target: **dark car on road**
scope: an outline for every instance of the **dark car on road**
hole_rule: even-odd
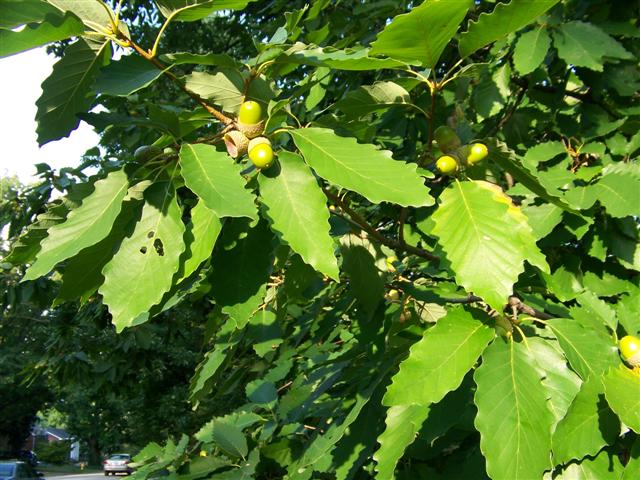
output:
[[[41,472],[36,472],[28,463],[21,461],[0,461],[0,480],[43,480]]]
[[[132,463],[131,456],[128,454],[119,453],[121,454],[113,454],[103,462],[104,475],[107,476],[111,474],[114,475],[118,473],[124,473],[130,475],[134,470],[128,465]]]

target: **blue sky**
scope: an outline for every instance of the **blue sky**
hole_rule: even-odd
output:
[[[0,60],[0,176],[18,176],[22,182],[29,183],[35,180],[35,163],[47,163],[56,169],[79,164],[81,155],[88,149],[98,144],[99,137],[89,125],[82,123],[79,129],[73,132],[70,137],[49,143],[39,149],[36,139],[35,103],[41,93],[41,83],[50,73],[56,60],[54,56],[47,55],[44,48],[39,48]]]

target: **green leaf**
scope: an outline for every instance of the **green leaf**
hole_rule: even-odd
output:
[[[88,43],[85,39],[80,39],[66,48],[64,56],[54,65],[53,72],[42,84],[43,93],[36,103],[38,109],[36,114],[38,141],[40,145],[66,136],[80,124],[77,114],[87,112],[93,101],[88,95],[92,84],[100,68],[110,60],[110,42],[99,44]]]
[[[360,71],[398,68],[402,68],[407,65],[403,62],[392,59],[373,58],[369,56],[370,52],[369,49],[363,48],[338,50],[331,47],[323,48],[319,47],[313,48],[309,48],[305,45],[298,43],[291,49],[285,53],[287,60],[293,63],[299,63],[309,65],[330,67],[334,69],[352,71]]]
[[[433,199],[423,181],[416,171],[416,165],[394,160],[388,152],[380,150],[369,144],[358,144],[354,138],[339,137],[332,130],[321,128],[305,128],[289,131],[305,160],[319,175],[337,186],[355,191],[374,203],[390,202],[405,206],[427,206],[433,204]]]
[[[343,438],[349,427],[358,417],[364,406],[368,403],[375,388],[381,379],[379,378],[373,380],[367,388],[357,393],[355,401],[344,419],[340,422],[332,422],[325,433],[318,435],[311,443],[299,459],[291,463],[288,467],[289,473],[296,472],[298,475],[303,473],[308,469],[313,471],[313,466],[327,455],[338,441]]]
[[[100,0],[46,0],[51,4],[63,12],[70,11],[82,20],[90,30],[96,25],[106,29],[111,23],[113,18],[115,18],[115,14],[108,5]],[[120,26],[120,30],[128,34],[128,31],[125,24],[121,21]]]
[[[257,355],[264,358],[268,353],[273,352],[275,348],[283,342],[283,335],[275,313],[272,311],[264,309],[260,309],[256,314],[251,317],[247,334],[253,339],[252,346]]]
[[[578,67],[585,67],[597,71],[603,71],[605,58],[626,59],[631,59],[635,57],[619,43],[595,25],[579,21],[574,21],[561,24],[558,29],[554,31],[554,44],[558,51],[558,56],[570,65]]]
[[[245,187],[245,182],[240,174],[241,166],[234,163],[233,159],[224,152],[217,151],[214,146],[202,144],[183,144],[180,153],[180,162],[182,175],[188,188],[202,199],[203,203],[220,218],[229,217],[245,217],[256,219],[257,213],[253,196]]]
[[[585,327],[578,320],[560,319],[547,320],[547,325],[556,337],[572,368],[584,380],[588,379],[590,375],[598,376],[602,374],[611,366],[618,362],[616,345],[607,336],[589,326]]]
[[[349,117],[360,117],[370,113],[383,111],[395,105],[410,105],[411,100],[409,92],[401,86],[391,81],[382,81],[369,86],[363,86],[353,91],[347,93],[344,98],[337,102],[335,106],[337,109],[343,112]]]
[[[593,186],[587,188],[595,190],[594,195],[600,202],[611,216],[621,218],[628,216],[640,216],[640,177],[632,172],[606,168],[603,172],[602,178]]]
[[[3,13],[0,17],[0,28],[5,29],[13,29],[22,25],[31,23],[44,21],[48,15],[53,14],[57,17],[59,16],[59,10],[47,3],[41,0],[0,0],[0,9]]]
[[[223,363],[229,352],[240,340],[241,336],[237,330],[235,321],[229,320],[223,324],[217,336],[215,346],[205,354],[203,361],[197,367],[190,383],[190,391],[189,398],[197,407],[197,402],[209,392],[207,388],[210,381]],[[207,441],[205,438],[200,440]]]
[[[421,428],[422,424],[429,414],[430,410],[428,406],[412,404],[414,405],[399,405],[393,406],[388,409],[385,422],[386,424],[386,430],[376,439],[381,446],[374,455],[374,459],[377,463],[376,469],[377,471],[376,480],[393,480],[395,468],[398,462],[402,457],[407,447],[412,444]]]
[[[203,201],[199,201],[197,205],[191,209],[191,221],[187,227],[185,238],[186,248],[184,257],[186,258],[183,266],[180,271],[181,276],[177,283],[189,277],[204,262],[211,257],[214,245],[222,228],[222,224],[220,220],[213,211],[206,207]]]
[[[48,273],[60,262],[74,256],[83,249],[99,242],[109,234],[113,224],[121,209],[122,201],[128,189],[128,180],[126,174],[120,170],[111,173],[105,179],[97,181],[94,186],[95,190],[90,196],[86,198],[78,208],[70,212],[65,222],[53,226],[49,229],[47,238],[41,243],[41,249],[35,261],[25,274],[24,280],[32,280]]]
[[[122,205],[122,209],[113,223],[113,227],[107,236],[99,242],[82,250],[69,261],[65,267],[60,288],[54,304],[58,304],[79,298],[80,303],[85,303],[98,289],[104,281],[102,269],[111,259],[116,251],[118,246],[137,218],[135,218],[139,205],[139,201],[125,201]]]
[[[241,104],[244,100],[245,78],[239,70],[228,68],[221,68],[217,73],[211,74],[204,72],[194,72],[186,77],[186,87],[204,98],[209,99],[222,107],[225,111],[237,113]],[[265,111],[269,102],[275,96],[266,80],[260,76],[251,81],[247,97],[261,104]]]
[[[100,71],[93,86],[93,90],[97,93],[114,96],[128,96],[135,92],[148,86],[160,76],[162,72],[150,62],[138,55],[129,55],[122,57],[118,62],[112,62]]]
[[[105,280],[99,291],[103,296],[103,301],[108,307],[117,331],[121,331],[130,325],[140,315],[148,311],[162,300],[164,294],[170,290],[174,274],[178,271],[180,257],[185,248],[183,237],[185,229],[181,219],[181,210],[177,202],[173,188],[169,182],[160,182],[146,189],[144,196],[145,201],[140,219],[131,235],[123,240],[118,251],[102,271]]]
[[[243,237],[238,240],[233,248],[226,250],[222,248],[217,249],[212,260],[213,269],[212,276],[212,292],[217,304],[221,307],[223,312],[228,314],[235,320],[238,329],[242,329],[261,305],[266,291],[266,284],[270,276],[273,260],[272,236],[265,221],[260,221],[256,226],[242,233]]]
[[[156,0],[159,9],[164,16],[173,20],[190,22],[200,20],[207,17],[212,13],[223,10],[243,10],[247,5],[256,0]]]
[[[463,58],[468,56],[477,50],[518,30],[529,24],[556,4],[560,0],[512,0],[508,3],[497,3],[492,13],[481,13],[477,21],[470,20],[467,31],[460,35],[459,46],[460,54]]]
[[[526,75],[534,71],[544,60],[551,45],[551,39],[546,29],[542,27],[537,27],[532,30],[521,35],[516,44],[513,58],[515,70],[522,75]]]
[[[527,218],[536,239],[542,239],[552,232],[555,227],[562,221],[563,213],[562,209],[551,203],[544,203],[541,205],[531,205],[523,206],[522,210]]]
[[[81,183],[75,185],[71,190],[66,197],[54,201],[48,205],[47,210],[43,213],[38,215],[33,223],[27,227],[26,231],[13,243],[12,248],[9,254],[4,260],[15,265],[22,265],[32,262],[41,248],[41,243],[43,239],[47,237],[47,231],[55,225],[64,222],[69,212],[70,211],[80,206],[83,200],[93,192],[94,186],[89,183]]]
[[[456,306],[436,322],[435,326],[426,330],[422,339],[411,347],[408,358],[401,363],[399,371],[392,379],[383,400],[383,404],[388,406],[416,404],[426,406],[440,401],[448,392],[456,389],[461,383],[465,375],[473,366],[482,352],[494,337],[495,331],[482,322],[488,320],[487,316],[478,310],[469,311]]]
[[[280,171],[273,177],[267,173],[260,175],[259,180],[261,198],[266,214],[271,221],[271,228],[302,257],[304,261],[329,277],[338,280],[339,274],[337,262],[334,252],[334,244],[329,232],[329,211],[326,205],[326,199],[313,174],[305,164],[300,156],[283,150],[278,156]]]
[[[541,381],[541,376],[533,358],[528,353],[526,347],[516,342],[498,339],[483,352],[482,364],[475,372],[474,378],[477,385],[475,396],[475,403],[478,409],[474,425],[480,433],[480,448],[485,457],[487,473],[493,479],[522,479],[541,478],[544,471],[549,468],[549,453],[551,445],[551,426],[553,422],[553,416],[547,405],[547,392]]]
[[[543,186],[539,182],[536,177],[537,173],[533,173],[526,167],[522,163],[515,154],[504,142],[492,138],[487,141],[487,145],[489,148],[489,161],[495,162],[504,170],[510,173],[516,180],[533,193],[537,195],[541,198],[563,209],[572,213],[578,213],[559,197],[560,193],[551,193]]]
[[[202,478],[210,477],[211,473],[221,468],[231,466],[233,461],[224,457],[206,456],[208,457],[196,457],[191,459],[188,464],[189,468],[188,473],[181,473],[175,476],[176,480],[196,480]]]
[[[623,423],[633,430],[636,434],[640,433],[640,375],[623,365],[621,365],[616,368],[611,368],[604,378],[605,396],[611,408],[618,416]]]
[[[222,420],[215,419],[212,423],[207,438],[201,437],[201,440],[214,443],[227,454],[236,457],[245,457],[248,452],[248,448],[246,439],[241,429]]]
[[[555,464],[566,463],[573,459],[580,459],[588,455],[593,457],[604,445],[614,443],[620,431],[620,423],[605,401],[604,390],[600,377],[593,376],[586,381],[573,401],[565,417],[558,424],[551,440]]]
[[[640,475],[640,438],[636,438],[631,450],[629,460],[625,467],[624,472],[622,476],[622,480],[630,480],[637,479]]]
[[[501,310],[512,293],[513,285],[524,270],[524,261],[526,260],[544,271],[548,270],[544,258],[536,245],[533,233],[520,209],[513,204],[511,199],[496,185],[481,181],[455,181],[440,195],[440,205],[432,217],[435,223],[433,233],[439,237],[439,242],[446,254],[459,285],[481,297],[495,309]]]
[[[178,52],[160,55],[160,60],[173,65],[192,64],[234,68],[242,68],[242,64],[230,56],[226,54],[209,53],[205,54],[195,54],[187,52]]]
[[[43,23],[37,24],[30,24],[20,31],[4,30],[0,30],[0,58],[10,56],[17,53],[82,34],[84,31],[84,25],[75,15],[68,13],[64,16],[48,15]]]
[[[567,365],[566,360],[554,342],[538,337],[529,337],[528,342],[531,353],[534,357],[538,366],[544,371],[545,377],[542,382],[549,394],[549,406],[554,416],[554,426],[565,416],[569,407],[580,389],[581,383],[580,377],[571,370]]]
[[[351,289],[358,300],[367,312],[374,312],[384,295],[384,280],[381,276],[381,272],[376,265],[376,251],[372,244],[367,239],[363,239],[355,235],[345,235],[341,240],[342,268],[348,276]]]
[[[370,51],[370,55],[383,55],[412,64],[423,65],[430,68],[434,68],[443,51],[455,34],[459,26],[473,2],[469,0],[451,2],[447,0],[429,0],[412,9],[410,13],[397,16],[384,29],[373,43]]]
[[[571,463],[560,475],[554,476],[554,480],[593,480],[616,479],[622,478],[623,472],[623,467],[617,455],[603,449],[595,458],[587,457],[578,462]]]

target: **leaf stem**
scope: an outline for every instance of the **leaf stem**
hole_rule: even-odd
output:
[[[337,195],[332,192],[327,188],[323,189],[327,196],[333,203],[341,208],[344,212],[348,214],[351,220],[378,242],[391,248],[397,251],[403,251],[432,261],[439,260],[439,257],[423,249],[406,244],[403,244],[396,240],[386,237],[379,232],[360,215],[348,206],[348,204]]]
[[[134,51],[153,64],[157,68],[162,71],[162,74],[167,77],[189,96],[198,103],[214,117],[218,120],[226,125],[232,124],[234,120],[212,106],[196,93],[189,90],[181,80],[169,70],[167,66],[162,63],[149,52],[146,51],[131,39],[126,36],[122,32],[118,31],[118,37],[129,43],[129,44]]]

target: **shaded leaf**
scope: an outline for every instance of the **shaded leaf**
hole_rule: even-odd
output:
[[[387,81],[378,82],[370,86],[363,86],[353,91],[347,93],[344,98],[337,102],[335,107],[350,117],[359,117],[374,112],[383,111],[395,105],[405,105],[410,104],[411,100],[410,95],[403,87],[393,82]]]
[[[64,56],[54,65],[53,72],[42,84],[43,93],[36,103],[38,109],[36,114],[38,141],[40,145],[66,136],[78,126],[80,121],[77,114],[86,112],[91,107],[92,101],[88,94],[100,67],[107,64],[110,58],[110,43],[96,44],[89,43],[82,38],[66,48]]]
[[[570,65],[584,67],[597,71],[603,71],[603,65],[606,58],[630,59],[635,58],[623,46],[595,25],[579,21],[572,21],[560,25],[558,30],[554,32],[554,44],[558,51],[558,55]]]
[[[0,17],[0,28],[7,29],[13,29],[22,25],[45,20],[48,15],[52,14],[59,16],[59,10],[42,0],[0,0],[0,7],[2,14]]]
[[[196,21],[205,18],[216,11],[225,10],[239,10],[244,9],[247,5],[256,0],[156,0],[157,5],[164,16],[173,20],[182,21]]]
[[[343,259],[342,264],[342,268],[349,278],[350,287],[354,295],[366,310],[370,313],[374,311],[382,299],[384,294],[384,280],[381,276],[381,272],[376,265],[375,249],[369,241],[353,235],[347,235],[341,239],[341,250]]]
[[[132,54],[121,58],[120,60],[111,63],[102,69],[98,75],[93,85],[93,89],[96,93],[115,96],[127,96],[149,85],[163,73],[150,62],[140,56]]]
[[[0,30],[0,58],[10,56],[17,53],[82,34],[84,31],[84,25],[75,15],[68,13],[64,16],[52,15],[48,15],[43,23],[37,24],[30,24],[20,31],[4,30]]]
[[[245,230],[246,236],[238,240],[234,247],[228,250],[217,248],[212,260],[213,269],[212,274],[212,292],[217,304],[221,307],[223,312],[229,314],[235,321],[238,329],[242,329],[260,306],[266,291],[266,285],[271,271],[273,259],[272,235],[265,221],[261,221],[255,227]]]

